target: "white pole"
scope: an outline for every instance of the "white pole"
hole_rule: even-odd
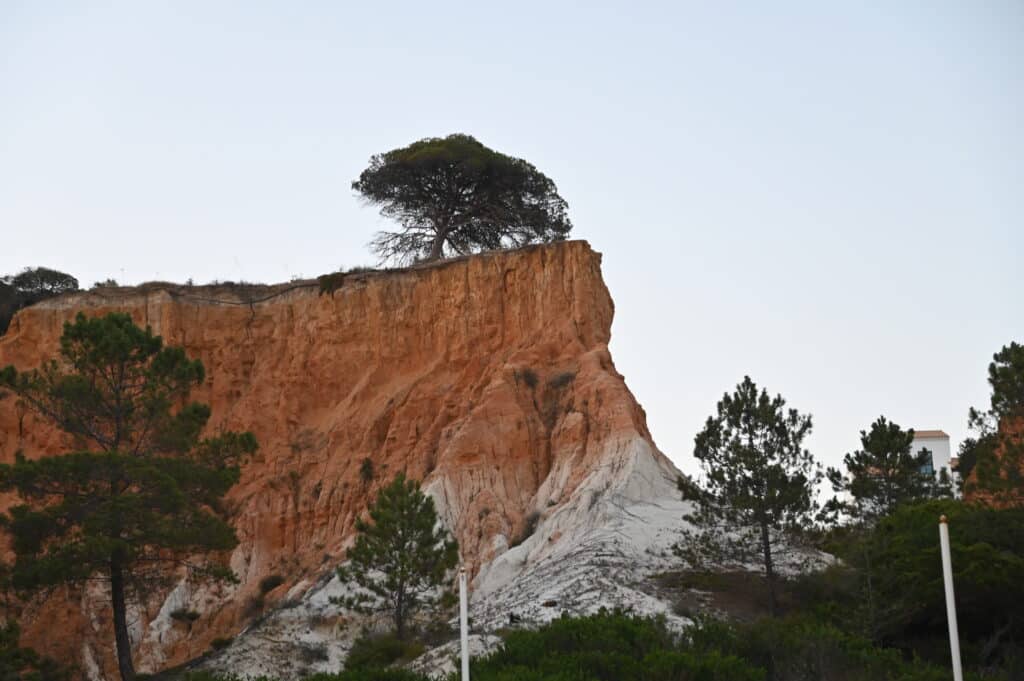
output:
[[[954,681],[963,681],[962,671],[954,593],[949,536],[946,516],[942,515],[940,519],[939,530],[945,590],[946,605]]]
[[[459,579],[460,603],[460,623],[461,645],[461,661],[462,681],[469,681],[469,655],[468,632],[468,606],[466,568],[460,566]]]

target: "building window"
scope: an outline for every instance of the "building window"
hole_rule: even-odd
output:
[[[918,453],[918,457],[921,462],[920,472],[923,474],[934,476],[935,472],[934,467],[933,451],[923,447]]]

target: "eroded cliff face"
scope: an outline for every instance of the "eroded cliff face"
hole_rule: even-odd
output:
[[[205,652],[214,638],[233,636],[260,613],[259,581],[278,574],[286,581],[266,596],[264,610],[287,598],[298,599],[343,559],[356,520],[378,488],[399,471],[425,481],[482,589],[499,590],[525,568],[529,554],[549,552],[594,509],[594,495],[613,484],[636,497],[664,493],[675,469],[651,444],[643,412],[616,371],[607,350],[614,306],[601,278],[599,255],[579,241],[476,256],[405,271],[351,275],[333,295],[319,295],[315,282],[284,285],[253,293],[221,287],[118,289],[69,295],[21,311],[0,343],[0,363],[27,369],[56,354],[63,323],[79,311],[94,315],[123,310],[205,364],[207,380],[192,396],[212,406],[210,429],[252,430],[261,449],[244,467],[241,482],[228,494],[231,518],[241,542],[229,559],[241,582],[237,587],[202,587],[181,581],[137,612],[132,631],[139,671],[155,672]],[[108,609],[101,588],[84,593],[64,589],[28,609],[24,617],[25,643],[78,665],[92,677],[115,678]],[[11,461],[19,449],[31,458],[65,450],[71,443],[9,398],[0,400],[0,461]],[[197,610],[202,615],[192,626],[168,617],[177,608]],[[549,529],[510,551],[536,524]],[[373,480],[359,474],[365,457],[373,461]]]

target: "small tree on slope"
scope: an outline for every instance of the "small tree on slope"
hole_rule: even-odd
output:
[[[760,563],[766,578],[770,610],[773,615],[778,615],[777,582],[777,563],[782,555],[793,551],[801,529],[809,525],[817,508],[814,499],[814,487],[823,478],[820,469],[802,443],[811,429],[811,418],[792,409],[784,410],[785,402],[781,396],[770,398],[766,390],[760,391],[748,376],[731,395],[726,393],[717,405],[717,415],[708,418],[704,428],[696,437],[694,454],[701,464],[702,483],[681,476],[678,484],[684,500],[697,502],[697,509],[688,519],[694,527],[683,531],[683,539],[674,547],[677,554],[693,566]]]
[[[418,483],[399,473],[392,482],[381,490],[369,510],[370,522],[358,520],[356,526],[358,534],[355,544],[348,552],[348,564],[337,569],[341,581],[354,581],[362,590],[359,594],[336,602],[364,614],[386,612],[391,616],[396,636],[403,641],[407,635],[409,620],[418,610],[435,605],[439,600],[438,593],[458,559],[458,546],[446,530],[440,527],[432,499],[421,491]]]
[[[889,515],[900,505],[926,499],[952,496],[951,482],[941,471],[939,479],[930,471],[931,453],[925,449],[915,454],[911,452],[914,430],[905,431],[881,415],[872,425],[870,431],[861,431],[861,449],[844,456],[845,473],[835,468],[828,468],[827,476],[835,492],[848,495],[848,500],[833,498],[826,507],[832,513],[845,512],[855,519],[873,524],[881,517]]]
[[[199,435],[211,412],[205,404],[184,402],[191,388],[204,380],[203,364],[187,358],[182,349],[164,346],[161,338],[134,325],[128,315],[114,313],[91,320],[80,314],[63,328],[59,361],[54,360],[35,371],[20,373],[10,366],[0,371],[0,383],[18,394],[26,405],[91,449],[29,461],[19,455],[13,465],[0,465],[0,489],[16,491],[23,503],[12,508],[4,521],[16,556],[11,578],[15,588],[31,591],[57,585],[82,585],[88,580],[105,580],[110,589],[117,660],[123,681],[135,678],[127,620],[127,603],[163,582],[172,568],[185,566],[196,578],[233,579],[233,573],[218,564],[197,558],[201,553],[230,550],[238,543],[233,529],[217,515],[221,499],[239,477],[238,458],[256,448],[255,438],[249,433],[223,433],[215,438],[200,440]]]

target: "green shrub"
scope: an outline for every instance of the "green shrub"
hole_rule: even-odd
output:
[[[1024,620],[1018,614],[1024,598],[1024,509],[995,509],[967,505],[957,500],[935,500],[901,507],[869,528],[842,528],[832,533],[827,548],[843,560],[844,566],[805,577],[796,584],[805,610],[842,628],[908,650],[938,665],[948,659],[946,615],[938,537],[938,516],[948,516],[960,636],[965,668],[1006,668],[1024,647]]]
[[[233,641],[233,637],[220,637],[214,638],[211,642],[211,648],[214,650],[220,650],[225,648],[229,646]]]
[[[639,617],[622,613],[603,611],[595,615],[579,618],[562,617],[535,631],[519,630],[509,633],[502,648],[484,659],[472,661],[471,679],[478,681],[671,681],[691,679],[705,681],[761,681],[764,674],[735,656],[715,654],[696,655],[680,648],[680,638],[668,629],[663,619]]]
[[[180,608],[171,612],[170,615],[171,619],[191,624],[200,618],[200,614],[198,612],[184,608]]]
[[[560,390],[571,384],[574,380],[576,375],[575,372],[562,372],[550,378],[547,384],[550,389],[555,390]]]
[[[263,578],[260,582],[259,587],[261,594],[266,595],[285,582],[284,577],[278,574],[273,574]]]
[[[403,669],[361,669],[359,670],[347,670],[337,674],[320,673],[307,677],[302,681],[434,681],[429,677]]]
[[[359,474],[362,482],[367,485],[373,481],[375,475],[373,461],[369,457],[365,457],[361,462]]]
[[[422,643],[400,639],[392,632],[382,634],[366,634],[355,641],[345,661],[345,670],[383,669],[397,663],[403,663],[411,661],[424,652],[425,648]]]
[[[280,681],[275,677],[262,675],[258,676],[241,676],[229,673],[215,672],[204,670],[187,672],[182,678],[181,676],[182,681]],[[142,675],[136,674],[137,678]]]
[[[514,377],[517,383],[520,382],[524,383],[530,390],[535,389],[538,383],[538,376],[531,368],[525,368],[520,370],[518,369],[514,371]]]

